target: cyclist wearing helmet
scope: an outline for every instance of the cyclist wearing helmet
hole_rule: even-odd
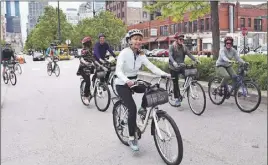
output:
[[[58,54],[58,51],[56,49],[56,44],[52,43],[51,42],[50,47],[47,48],[46,52],[46,56],[50,58],[48,58],[49,63],[47,64],[52,64],[52,61],[53,63],[55,58]],[[54,71],[55,69],[55,65],[56,67],[55,62],[52,70]]]
[[[6,70],[6,67],[9,61],[10,63],[12,57],[14,61],[15,59],[15,57],[14,52],[12,48],[10,43],[6,43],[5,46],[2,51],[2,57],[3,69],[3,73],[2,71],[3,75],[3,78],[5,81],[6,77],[4,77],[4,74]]]
[[[179,75],[182,74],[184,75],[184,69],[185,63],[184,65],[185,59],[185,55],[187,55],[189,57],[194,61],[198,63],[200,63],[190,52],[184,44],[184,35],[182,34],[176,33],[174,38],[176,39],[173,44],[169,47],[169,67],[171,76],[174,78],[173,81],[174,96],[175,100],[175,104],[176,106],[180,106],[181,104],[181,102],[179,98],[180,94],[179,86],[178,82],[179,78]]]
[[[92,73],[93,72],[95,68],[94,65],[98,65],[98,66],[102,67],[103,70],[107,71],[107,69],[99,64],[94,58],[92,52],[92,42],[91,37],[87,36],[89,37],[84,37],[84,39],[82,41],[83,48],[81,51],[80,64],[77,73],[77,75],[81,75],[86,82],[85,89],[84,88],[85,94],[84,92],[84,97],[82,98],[85,104],[89,104],[89,95],[91,98],[90,93],[90,86],[91,82],[90,78],[90,74],[86,73],[84,69],[88,67],[90,68],[90,72]]]
[[[108,43],[105,42],[105,35],[102,33],[101,33],[98,35],[99,41],[95,43],[94,50],[94,57],[95,57],[97,61],[101,62],[102,64],[105,63],[106,63],[105,56],[106,56],[106,52],[109,51],[111,55],[115,58],[116,58],[116,56],[108,44]],[[106,75],[105,80],[107,82],[109,78],[110,72],[109,70]]]
[[[137,29],[133,29],[128,32],[126,39],[127,43],[129,43],[129,47],[126,48],[121,51],[117,59],[117,62],[115,74],[118,76],[115,80],[116,88],[118,94],[125,104],[128,110],[128,117],[129,139],[129,144],[133,151],[137,151],[139,150],[137,142],[138,142],[137,137],[135,139],[135,134],[137,126],[136,122],[136,118],[137,108],[132,96],[132,92],[129,88],[134,85],[134,82],[137,77],[138,72],[143,63],[146,67],[154,73],[158,75],[169,76],[169,75],[161,70],[150,62],[147,58],[144,52],[140,51],[141,43],[142,43],[143,35],[141,31]],[[145,88],[141,86],[137,86],[139,87],[135,87],[134,91],[138,93],[145,93]],[[143,97],[142,106],[138,113],[142,113],[146,112],[146,103]]]
[[[216,62],[216,70],[219,75],[223,77],[223,79],[221,83],[221,87],[225,87],[223,86],[227,85],[227,82],[231,77],[233,81],[233,84],[235,84],[237,75],[236,74],[232,67],[231,62],[231,61],[234,57],[239,63],[245,63],[239,56],[237,52],[233,47],[233,38],[229,36],[226,36],[224,40],[224,48],[222,49],[220,49],[219,56]],[[227,89],[226,87],[225,89]]]

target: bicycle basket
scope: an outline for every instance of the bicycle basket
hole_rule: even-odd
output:
[[[197,74],[197,68],[192,68],[188,69],[185,69],[185,74],[186,78],[188,76],[196,76]]]
[[[106,76],[106,72],[105,71],[97,70],[96,73],[96,77],[100,79],[105,77]]]
[[[147,104],[147,107],[152,107],[164,104],[168,102],[168,93],[165,89],[161,88],[159,88],[155,90],[151,90],[145,93],[146,100]]]

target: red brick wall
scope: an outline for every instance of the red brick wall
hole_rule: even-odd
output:
[[[229,5],[233,5],[234,7],[234,31],[237,31],[240,26],[240,18],[246,18],[245,24],[249,31],[254,31],[254,18],[255,18],[262,15],[267,15],[266,10],[267,9],[248,9],[242,8],[238,5],[231,4],[227,3],[221,3],[221,5],[219,5],[219,17],[220,23],[219,21],[220,30],[225,31],[229,31]],[[173,19],[167,19],[169,18],[162,20],[154,20],[150,22],[152,23],[146,22],[139,24],[128,26],[128,30],[135,28],[140,29],[145,29],[150,27],[153,28],[157,28],[158,30],[158,36],[160,32],[160,26],[174,24],[175,22],[171,21]],[[262,31],[266,31],[267,29],[267,21],[266,19],[262,19],[263,26],[262,27]],[[189,13],[184,14],[184,22],[188,22],[189,20]],[[248,28],[248,18],[251,18],[251,27]],[[210,18],[210,13],[203,17],[206,18]],[[199,23],[198,21],[198,28],[200,28]],[[211,18],[209,21],[211,26]],[[210,28],[209,32],[210,30],[211,32],[211,27]],[[180,23],[178,22],[176,22],[176,23]]]

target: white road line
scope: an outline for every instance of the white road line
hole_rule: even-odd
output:
[[[40,70],[40,68],[32,68],[32,70]]]

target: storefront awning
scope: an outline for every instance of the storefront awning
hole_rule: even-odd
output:
[[[168,41],[168,37],[166,36],[162,37],[157,38],[157,40],[155,41],[159,42]]]
[[[157,38],[156,37],[148,39],[147,43],[148,42],[155,42]]]
[[[148,39],[143,39],[142,42],[142,44],[147,44],[148,43]]]
[[[175,33],[174,35],[170,35],[169,38],[170,40],[174,41],[175,40],[174,36],[175,38]]]

